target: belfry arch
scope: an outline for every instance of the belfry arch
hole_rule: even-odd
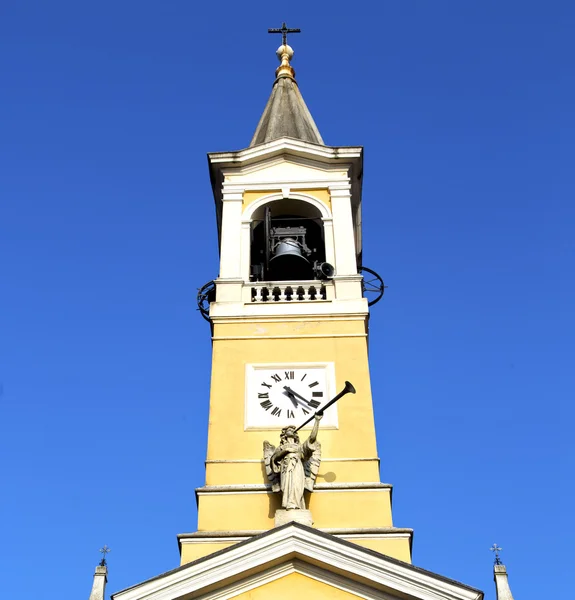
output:
[[[278,193],[263,197],[249,205],[243,215],[242,224],[244,232],[242,247],[243,266],[242,273],[244,280],[259,281],[273,281],[310,280],[317,279],[313,268],[326,262],[333,264],[334,256],[332,219],[331,213],[325,204],[312,196],[305,194],[291,193],[286,196]]]

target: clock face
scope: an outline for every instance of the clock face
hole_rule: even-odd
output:
[[[329,363],[294,364],[260,365],[248,365],[246,375],[246,429],[273,429],[291,425],[299,426],[315,413],[335,395],[333,391],[333,364]],[[335,404],[326,411],[322,420],[322,427],[337,427],[337,410]]]

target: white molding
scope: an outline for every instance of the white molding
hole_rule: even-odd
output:
[[[245,191],[243,187],[235,187],[237,186],[232,187],[226,188],[223,194],[223,201],[231,203],[236,202],[243,203],[243,195],[244,191]]]
[[[335,483],[321,482],[314,485],[314,492],[321,491],[391,491],[393,485],[379,482],[353,482]],[[266,492],[271,492],[271,484],[267,483],[251,483],[249,484],[238,484],[208,485],[196,488],[196,493],[210,494],[227,492],[240,493],[261,491]]]
[[[261,489],[238,489],[240,488],[226,490],[222,489],[208,489],[208,487],[221,487],[219,486],[207,486],[203,488],[196,488],[196,492],[197,496],[221,495],[264,494],[273,494],[271,488]],[[313,494],[332,493],[391,493],[391,488],[362,488],[358,487],[340,488],[334,488],[324,489],[314,487]]]
[[[248,494],[252,495],[259,494],[272,494],[271,489],[259,490],[233,490],[229,491],[219,490],[210,490],[212,491],[204,490],[200,491],[197,487],[196,492],[196,496],[203,496],[216,495],[220,496],[229,495],[237,495]]]
[[[261,161],[263,157],[286,153],[296,156],[313,158],[317,161],[342,161],[342,159],[353,160],[361,159],[363,151],[362,146],[348,147],[331,147],[318,145],[291,138],[284,137],[267,143],[233,152],[220,152],[208,153],[209,164],[221,166],[225,164],[246,164],[256,161]]]
[[[360,539],[358,540],[373,539],[377,540],[386,539],[411,539],[412,535],[409,533],[365,533],[351,534],[341,533],[339,534],[331,534],[340,538],[348,540],[353,540]]]
[[[317,490],[315,487],[313,493],[345,493],[349,492],[354,493],[361,492],[363,493],[367,492],[374,493],[372,492],[383,493],[391,493],[391,488],[371,488],[351,487],[349,488],[340,488],[342,489],[334,488],[326,489],[318,488]]]
[[[367,337],[366,333],[342,333],[338,334],[315,334],[293,335],[279,335],[235,336],[212,336],[212,340],[242,340],[265,339],[294,339],[317,338],[344,338]]]
[[[295,302],[256,302],[246,303],[242,301],[242,287],[249,284],[238,283],[237,301],[232,302],[216,301],[210,305],[210,318],[214,320],[221,318],[231,319],[235,318],[245,322],[247,318],[263,317],[282,318],[286,323],[292,316],[303,320],[307,317],[316,318],[323,316],[332,321],[338,316],[361,317],[366,318],[369,313],[367,299],[359,297],[346,300],[338,300],[336,290],[336,299],[329,301]],[[359,281],[356,286],[361,289]],[[219,280],[216,280],[216,285],[219,286]]]
[[[359,527],[352,528],[318,528],[318,530],[341,539],[351,539],[349,538],[364,539],[411,538],[413,534],[413,529],[408,528],[388,527],[365,528]],[[204,539],[217,540],[226,538],[242,541],[264,533],[269,529],[263,530],[216,530],[177,534],[179,542],[193,543],[193,539]]]
[[[272,494],[271,489],[259,490],[208,490],[204,488],[196,488],[196,494],[199,496],[238,496],[244,494]],[[314,488],[313,493],[316,494],[327,494],[350,493],[355,493],[359,492],[364,493],[375,493],[373,492],[389,494],[391,489],[363,488],[330,489],[326,490],[318,489]],[[268,430],[260,426],[257,431],[271,431],[271,428]]]
[[[240,185],[238,181],[227,181],[222,184],[222,189],[228,190],[232,189],[235,191],[239,190],[256,192],[261,191],[277,190],[280,191],[288,185],[290,189],[290,193],[295,193],[301,190],[325,190],[329,191],[330,187],[336,186],[335,179],[333,179],[333,174],[343,172],[347,170],[343,165],[337,165],[337,171],[329,172],[329,178],[313,177],[301,177],[296,180],[279,178],[272,181],[263,179],[259,180],[247,178],[248,169],[237,170],[225,173],[238,179],[238,180],[246,176],[246,180]],[[350,181],[348,177],[338,177],[337,182],[343,182],[348,186]],[[252,170],[259,172],[262,170],[262,166],[259,165]]]
[[[322,462],[367,462],[374,461],[378,462],[380,461],[379,457],[359,457],[355,458],[351,457],[343,457],[341,458],[322,458]],[[232,463],[264,463],[263,459],[207,459],[204,464]]]
[[[448,579],[439,577],[433,574],[353,544],[343,542],[336,537],[323,535],[311,529],[293,525],[272,530],[266,534],[243,543],[233,545],[226,549],[113,595],[113,600],[174,600],[185,597],[200,597],[203,590],[213,589],[222,590],[229,582],[245,573],[262,574],[273,564],[286,564],[294,558],[334,573],[350,582],[369,583],[368,587],[377,590],[385,589],[393,597],[394,595],[421,600],[483,600],[483,593]]]
[[[251,324],[260,325],[263,323],[268,323],[307,322],[311,318],[322,322],[343,321],[347,322],[354,321],[364,322],[366,316],[363,312],[355,313],[338,313],[316,314],[311,313],[287,315],[280,313],[276,314],[258,315],[252,315],[241,317],[236,315],[228,316],[219,316],[217,322],[221,324],[232,324],[241,321],[242,324]],[[306,303],[308,308],[310,303]]]

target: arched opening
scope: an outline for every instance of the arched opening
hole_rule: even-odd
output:
[[[325,237],[322,216],[318,208],[307,202],[290,198],[270,202],[261,206],[253,213],[251,223],[250,264],[250,276],[252,281],[291,281],[312,280],[316,278],[318,266],[325,262]]]

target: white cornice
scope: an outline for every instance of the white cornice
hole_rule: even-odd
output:
[[[283,149],[283,151],[278,153],[276,149],[272,155],[260,155],[257,161],[224,163],[223,165],[216,163],[213,168],[219,168],[225,176],[242,175],[249,175],[281,165],[287,162],[291,164],[314,169],[324,173],[323,175],[318,173],[317,177],[321,177],[322,181],[327,178],[332,180],[335,176],[340,179],[348,180],[344,174],[348,172],[353,163],[351,160],[347,162],[339,160],[335,162],[331,161],[327,161],[314,155],[297,155],[290,153],[289,149]]]
[[[483,594],[477,590],[367,549],[300,525],[290,524],[220,551],[170,572],[113,595],[113,600],[175,600],[185,597],[217,598],[214,594],[220,592],[246,574],[250,577],[263,576],[267,570],[278,565],[287,565],[295,558],[340,577],[350,585],[358,584],[366,586],[373,595],[364,597],[382,598],[382,591],[391,595],[423,600],[482,600]],[[219,596],[227,599],[235,594]]]
[[[378,482],[347,482],[343,483],[316,483],[313,491],[388,491],[394,487],[390,484]],[[205,486],[196,488],[196,493],[201,494],[210,494],[226,492],[231,493],[240,493],[261,491],[262,492],[271,492],[272,487],[271,484],[261,483],[245,484],[221,485]]]
[[[255,160],[260,161],[266,156],[270,157],[280,153],[287,153],[296,156],[314,158],[325,161],[361,159],[363,152],[363,148],[359,146],[353,147],[331,147],[318,145],[291,138],[281,138],[268,143],[233,152],[218,152],[208,153],[208,159],[211,165],[221,165],[246,164]]]
[[[413,529],[408,528],[388,527],[356,527],[352,528],[315,528],[325,533],[342,538],[377,538],[379,539],[387,537],[411,537],[413,534]],[[269,530],[206,530],[189,533],[184,533],[178,534],[177,538],[180,543],[192,543],[197,539],[217,541],[226,540],[242,541],[264,533]]]

